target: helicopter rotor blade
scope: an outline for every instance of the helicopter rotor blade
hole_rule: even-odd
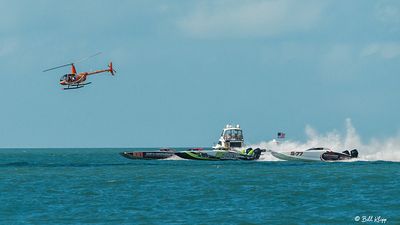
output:
[[[42,71],[45,72],[56,69],[63,67],[72,65],[78,63],[82,62],[88,59],[98,55],[102,53],[103,52],[98,52],[94,54],[87,57],[81,59],[75,62],[66,64],[64,65],[59,66],[44,70]]]
[[[70,63],[68,64],[67,64],[55,67],[48,69],[42,71],[45,72],[56,69],[67,66],[73,65],[75,63]]]
[[[103,52],[98,52],[94,54],[84,58],[77,61],[76,63],[79,63],[84,61],[88,59],[98,55],[102,53]]]

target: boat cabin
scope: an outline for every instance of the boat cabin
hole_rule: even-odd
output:
[[[240,129],[240,125],[233,126],[233,125],[228,124],[223,130],[220,137],[218,143],[212,148],[217,149],[224,149],[226,150],[234,148],[242,148],[244,145],[243,133],[241,127]]]

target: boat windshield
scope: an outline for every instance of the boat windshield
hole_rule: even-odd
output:
[[[242,130],[238,129],[228,129],[230,130],[225,130],[223,134],[224,139],[227,140],[243,140],[243,137]]]

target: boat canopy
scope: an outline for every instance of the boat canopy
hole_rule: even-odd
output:
[[[224,129],[223,134],[222,133],[221,137],[222,135],[225,140],[236,140],[241,141],[243,140],[243,136],[242,131],[240,128],[233,128],[231,129]]]
[[[239,125],[234,126],[229,124],[223,129],[223,130],[220,137],[218,143],[212,148],[217,149],[223,149],[225,150],[233,148],[239,148],[243,147],[244,143],[244,139],[242,130]]]

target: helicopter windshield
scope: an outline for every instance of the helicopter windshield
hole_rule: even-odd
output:
[[[69,74],[67,74],[63,75],[60,79],[60,81],[66,80],[68,75]]]
[[[67,74],[63,75],[60,79],[60,81],[66,80],[67,81],[73,81],[74,79],[74,74]]]

